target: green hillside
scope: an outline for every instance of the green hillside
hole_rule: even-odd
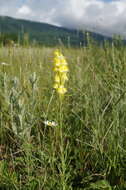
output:
[[[82,32],[76,30],[72,30],[60,27],[59,27],[44,23],[30,21],[19,19],[17,19],[5,16],[0,16],[0,29],[1,37],[0,39],[6,38],[10,39],[10,38],[16,41],[18,40],[22,42],[23,36],[27,34],[30,41],[35,43],[50,46],[58,45],[56,44],[62,43],[65,45],[67,44],[76,46],[80,46],[82,44],[86,43],[86,39],[84,37],[84,31]],[[98,41],[104,41],[104,39],[109,39],[101,35],[93,33],[90,33],[93,38]]]

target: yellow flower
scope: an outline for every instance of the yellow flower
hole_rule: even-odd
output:
[[[65,58],[59,50],[57,50],[53,53],[55,54],[54,61],[54,70],[55,74],[54,79],[55,82],[54,87],[57,91],[59,95],[64,95],[67,91],[68,90],[64,87],[65,83],[68,79],[67,73],[69,70],[67,65],[68,65],[66,60]]]
[[[57,48],[54,53],[56,57],[57,56],[60,56],[61,54],[59,50]]]
[[[53,87],[54,89],[58,89],[59,86],[56,82]]]
[[[64,72],[68,72],[68,67],[63,65],[59,67],[59,72],[62,72],[60,73]]]
[[[62,80],[67,81],[68,81],[67,73],[63,73],[62,76]]]
[[[64,95],[67,91],[65,87],[63,86],[59,86],[59,89],[58,87],[57,91],[60,95]]]
[[[55,82],[60,83],[60,77],[57,73],[55,76]]]
[[[64,57],[62,60],[62,65],[65,65],[63,66],[68,65]]]
[[[61,62],[57,57],[55,59],[54,57],[54,62],[55,66],[60,66]]]

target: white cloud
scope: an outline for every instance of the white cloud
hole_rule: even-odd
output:
[[[30,15],[32,11],[31,10],[28,6],[24,5],[18,9],[17,14],[22,15]]]
[[[87,29],[103,33],[110,35],[114,33],[118,33],[123,34],[126,29],[126,11],[125,13],[126,7],[126,0],[122,0],[114,1],[108,3],[98,0],[68,0],[64,6],[64,10],[63,7],[59,7],[59,9],[60,15],[56,14],[52,16],[55,16],[52,18],[55,22],[67,27],[77,28],[82,29]]]
[[[6,15],[33,20],[37,21],[46,22],[53,24],[55,24],[66,27],[72,28],[87,29],[102,33],[109,35],[116,33],[122,34],[126,36],[126,0],[112,0],[108,2],[101,0],[29,0],[25,1],[21,0],[0,0],[0,13]]]

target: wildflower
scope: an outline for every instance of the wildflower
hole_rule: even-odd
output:
[[[54,69],[55,75],[54,80],[55,82],[54,87],[57,91],[59,95],[64,95],[67,91],[68,90],[64,87],[65,83],[68,79],[68,78],[67,74],[69,70],[68,68],[68,64],[65,58],[62,53],[58,50],[55,50],[54,55],[55,55],[54,60]]]
[[[60,83],[60,78],[58,74],[56,74],[55,77],[55,82]]]
[[[68,67],[63,65],[59,67],[59,72],[62,72],[60,73],[65,72],[63,73],[68,72]]]
[[[65,73],[62,74],[62,79],[66,81],[68,80],[67,74]]]
[[[57,88],[57,92],[62,95],[64,95],[67,91],[65,87],[64,86],[60,86]]]
[[[9,66],[9,64],[4,62],[1,62],[0,65],[7,66]]]
[[[47,120],[43,122],[45,125],[53,127],[58,126],[56,125],[58,124],[53,121],[49,121]]]
[[[58,83],[55,83],[53,87],[54,89],[58,89],[59,86]]]

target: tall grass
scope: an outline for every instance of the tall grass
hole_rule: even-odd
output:
[[[126,99],[126,47],[122,46],[108,45],[101,47],[91,44],[87,47],[75,49],[69,48],[62,48],[62,51],[66,58],[69,65],[69,80],[67,86],[68,91],[65,95],[61,108],[58,95],[53,88],[54,73],[53,72],[53,48],[37,47],[8,47],[0,47],[0,63],[4,62],[10,65],[0,65],[0,188],[8,190],[79,190],[83,189],[88,190],[100,189],[107,190],[124,190],[126,187],[126,179],[125,175],[126,171]],[[58,124],[54,126],[46,125],[44,121],[53,121]]]

